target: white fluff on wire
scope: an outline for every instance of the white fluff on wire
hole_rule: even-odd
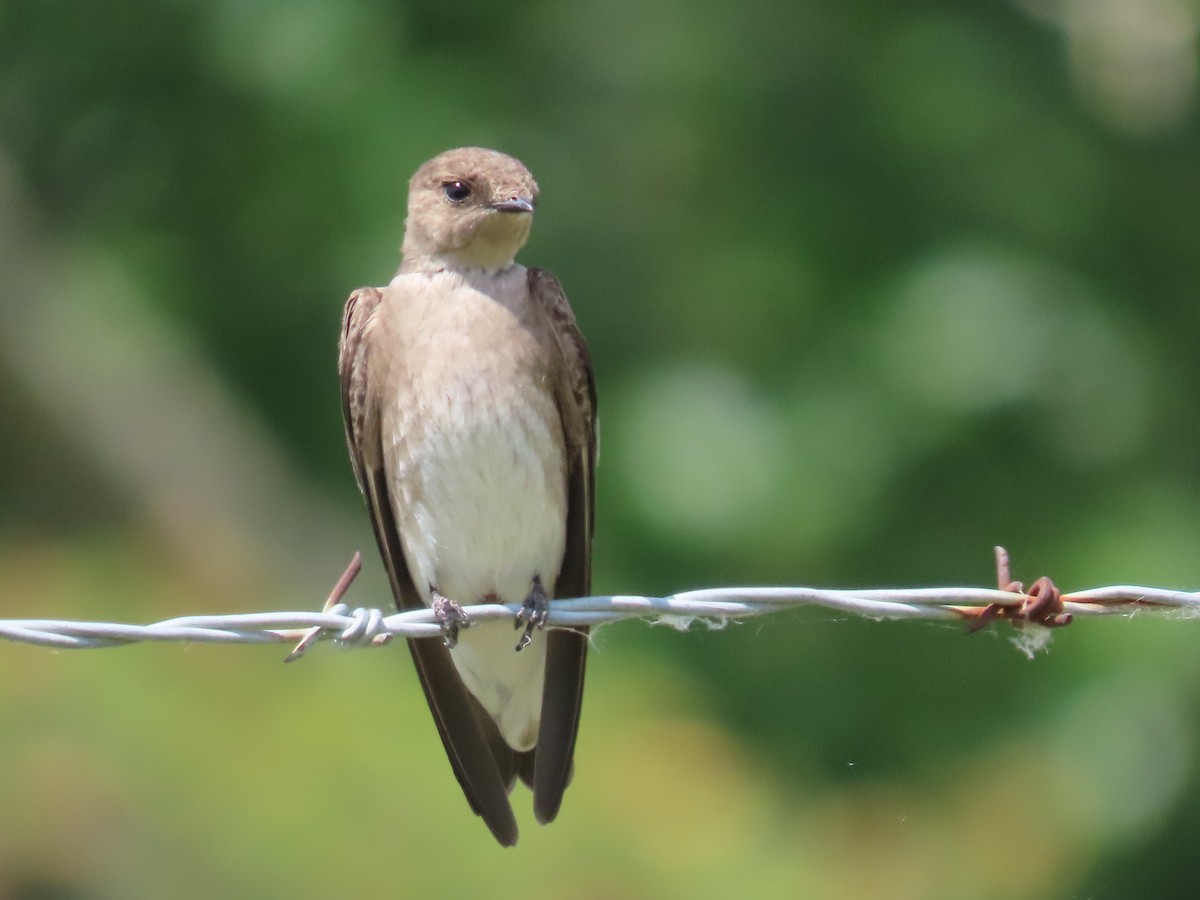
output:
[[[1007,552],[996,547],[998,583],[1005,588],[917,588],[850,590],[797,587],[734,587],[691,590],[660,597],[613,595],[551,601],[547,626],[602,625],[626,619],[647,619],[685,628],[698,619],[712,626],[802,606],[817,606],[879,620],[920,619],[961,622],[973,631],[999,619],[1008,620],[1026,633],[1017,645],[1029,655],[1045,644],[1050,628],[1068,624],[1076,616],[1170,613],[1186,618],[1200,616],[1200,592],[1120,585],[1061,594],[1048,579],[1039,579],[1029,591],[1010,579]],[[344,648],[379,645],[397,637],[435,637],[442,634],[441,626],[429,608],[390,613],[376,608],[351,608],[341,600],[362,565],[357,553],[320,612],[276,612],[180,617],[145,625],[40,619],[0,619],[0,638],[61,649],[96,649],[146,641],[169,641],[261,644],[298,642],[286,661],[297,659],[319,640],[330,639]],[[515,618],[521,604],[481,604],[463,608],[471,622]]]

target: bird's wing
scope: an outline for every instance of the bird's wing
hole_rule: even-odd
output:
[[[591,551],[594,516],[594,474],[597,448],[596,393],[590,354],[562,288],[552,274],[537,268],[528,270],[529,293],[534,307],[542,312],[546,324],[560,350],[561,368],[555,383],[555,396],[563,426],[568,460],[568,501],[564,558],[556,583],[555,595],[562,598],[589,596],[591,588]],[[588,642],[587,627],[550,630],[547,634],[546,662],[541,718],[532,774],[535,817],[544,824],[555,819],[571,776],[573,755],[580,718]]]
[[[405,558],[386,476],[380,426],[379,391],[371,389],[370,376],[380,367],[370,365],[371,353],[386,352],[386,348],[372,346],[384,290],[364,287],[352,293],[345,307],[339,357],[344,419],[349,452],[356,479],[367,502],[374,531],[398,607],[405,610],[424,606]],[[429,705],[453,770],[474,812],[482,817],[497,840],[506,847],[516,843],[518,832],[505,785],[510,776],[501,774],[470,697],[440,637],[409,639],[408,644]]]

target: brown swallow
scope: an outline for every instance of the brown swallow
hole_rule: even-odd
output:
[[[409,639],[409,648],[453,770],[470,804],[503,846],[514,845],[519,834],[508,797],[517,776],[532,788],[535,817],[543,824],[555,819],[571,774],[585,672],[588,630],[551,628],[540,636],[549,598],[590,594],[597,400],[589,354],[563,290],[552,274],[513,262],[529,235],[538,189],[528,170],[514,158],[488,149],[465,148],[445,152],[421,166],[411,180],[400,270],[386,287],[355,290],[346,303],[339,360],[349,453],[399,609],[433,607],[446,637]],[[519,639],[503,621],[468,623],[461,607],[482,602],[521,603]]]

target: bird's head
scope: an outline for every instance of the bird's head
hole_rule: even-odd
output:
[[[494,270],[508,267],[529,236],[538,189],[532,175],[518,160],[496,151],[479,148],[461,148],[442,153],[421,166],[410,181],[407,216],[403,250],[405,269],[452,266]]]

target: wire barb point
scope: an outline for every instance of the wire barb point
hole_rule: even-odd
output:
[[[969,619],[966,629],[967,633],[973,633],[980,630],[993,621],[1005,619],[1018,628],[1027,622],[1049,628],[1063,627],[1071,623],[1073,616],[1065,611],[1062,593],[1050,578],[1043,576],[1026,592],[1022,583],[1012,579],[1010,557],[1006,549],[997,545],[994,549],[998,590],[1006,593],[1023,595],[1018,605],[1014,606],[998,603],[991,603],[980,609],[961,611]]]
[[[330,613],[341,604],[341,600],[361,570],[362,561],[360,552],[356,551],[347,567],[335,584],[322,609],[322,613]],[[284,660],[285,663],[293,662],[305,654],[322,636],[326,630],[318,626],[308,630]]]

